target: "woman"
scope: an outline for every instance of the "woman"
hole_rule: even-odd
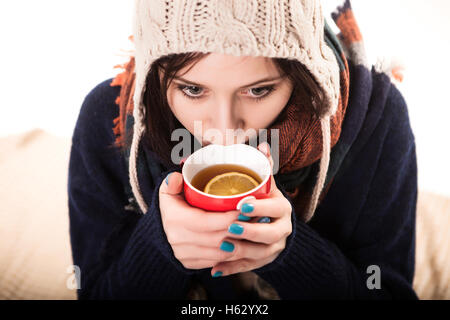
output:
[[[134,35],[136,52],[121,75],[98,86],[85,98],[73,136],[69,173],[70,230],[74,262],[81,270],[80,298],[279,298],[283,299],[340,298],[349,299],[416,298],[412,285],[414,270],[414,248],[417,177],[415,146],[405,101],[386,74],[367,67],[362,40],[348,1],[332,15],[341,30],[340,41],[326,25],[319,0],[297,1],[277,1],[268,7],[265,1],[185,1],[180,8],[168,1],[137,0]],[[273,163],[275,155],[279,165],[269,198],[249,201],[238,211],[208,212],[189,206],[183,197],[180,164],[173,161],[171,152],[177,142],[171,139],[172,131],[182,128],[189,130],[194,145],[225,142],[206,138],[209,128],[223,133],[228,129],[262,129],[279,130],[279,153],[272,155],[268,144],[262,143],[258,147]],[[246,137],[238,135],[234,143],[248,143]],[[201,132],[194,131],[195,120],[203,125]]]

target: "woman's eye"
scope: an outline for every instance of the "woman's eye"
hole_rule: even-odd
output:
[[[203,89],[199,87],[195,86],[193,86],[179,85],[178,88],[185,96],[189,98],[196,99],[201,98],[201,95],[203,91]]]
[[[265,94],[267,90],[266,88],[252,88],[254,89],[250,89],[250,91],[254,96],[258,96],[258,97]]]
[[[258,99],[261,98],[268,96],[274,89],[273,85],[268,87],[264,87],[256,88],[249,89],[249,90],[251,97]]]
[[[204,89],[200,87],[196,86],[180,85],[178,85],[178,90],[179,90],[183,93],[185,97],[192,99],[198,99],[202,98]],[[267,87],[263,87],[248,89],[245,93],[249,94],[250,97],[258,101],[270,95],[270,93],[274,91],[275,90],[274,86],[265,86]]]

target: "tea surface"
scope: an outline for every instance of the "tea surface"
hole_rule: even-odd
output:
[[[226,173],[233,172],[237,172],[248,175],[254,179],[260,184],[262,181],[261,177],[254,171],[246,167],[240,165],[230,164],[220,164],[216,165],[213,165],[202,170],[197,173],[193,178],[191,182],[192,186],[199,190],[203,192],[206,186],[210,180],[219,175]]]

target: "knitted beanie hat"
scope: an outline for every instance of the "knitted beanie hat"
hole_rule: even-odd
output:
[[[324,37],[325,22],[320,1],[321,0],[173,0],[135,0],[135,11],[133,32],[135,47],[135,66],[136,84],[134,94],[134,107],[133,111],[134,123],[129,165],[130,182],[132,190],[141,209],[145,213],[148,209],[140,190],[137,174],[137,160],[139,145],[145,130],[145,110],[143,99],[147,75],[153,62],[164,55],[191,52],[218,53],[239,56],[261,56],[276,58],[296,59],[306,67],[324,91],[327,104],[325,111],[320,115],[323,143],[319,174],[307,215],[311,217],[314,213],[325,180],[330,158],[330,119],[335,113],[339,104],[340,86],[339,65],[332,50],[326,43]]]

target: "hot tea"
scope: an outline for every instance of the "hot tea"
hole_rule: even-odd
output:
[[[206,193],[222,196],[230,196],[247,192],[258,186],[262,181],[261,177],[254,171],[244,166],[232,164],[220,164],[216,165],[213,165],[202,170],[193,177],[191,183],[195,188]]]

